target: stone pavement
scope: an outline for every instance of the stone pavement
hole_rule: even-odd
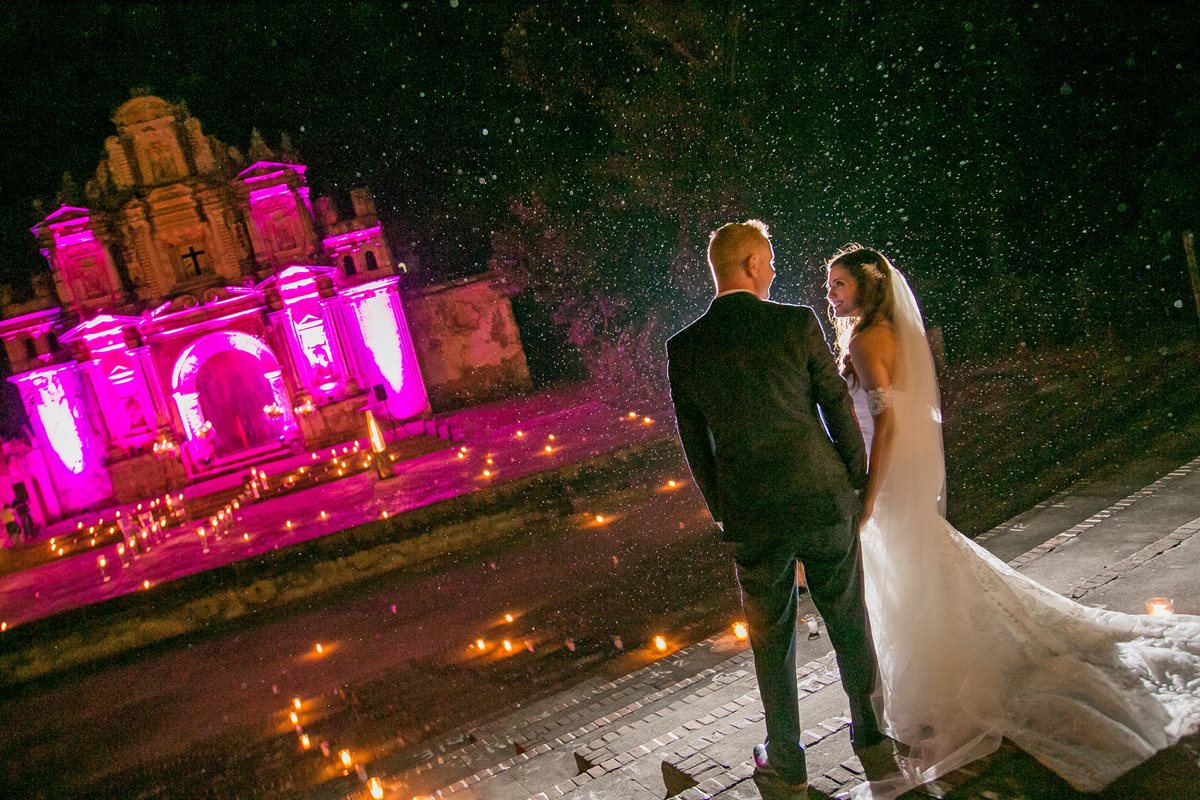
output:
[[[504,716],[455,733],[422,753],[399,754],[391,761],[365,765],[365,774],[377,776],[376,796],[390,798],[452,798],[459,800],[644,800],[659,798],[740,800],[759,797],[752,780],[751,749],[765,734],[750,652],[730,631],[661,657],[646,652],[647,666],[613,681],[590,681]],[[975,539],[1026,574],[1088,605],[1141,614],[1147,597],[1170,596],[1178,613],[1200,614],[1200,535],[1200,461],[1199,457],[1144,487],[1082,483]],[[812,641],[799,636],[798,677],[813,798],[840,796],[863,781],[863,769],[850,748],[845,698],[825,636]],[[1007,744],[995,753],[905,797],[1054,800],[1085,797]],[[1200,796],[1200,737],[1193,736],[1131,772],[1097,797],[1194,800]],[[363,785],[344,797],[371,797],[371,787]],[[813,613],[811,602],[804,596],[800,613]]]

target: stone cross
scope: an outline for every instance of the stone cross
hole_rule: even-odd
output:
[[[181,259],[186,260],[190,259],[192,263],[192,268],[197,276],[201,274],[200,264],[198,256],[207,252],[203,250],[196,250],[194,245],[190,245],[189,250],[181,255]]]

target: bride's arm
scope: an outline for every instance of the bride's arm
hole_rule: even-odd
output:
[[[890,395],[892,380],[890,365],[894,364],[895,344],[894,335],[889,327],[872,326],[851,339],[849,346],[851,361],[860,386],[867,394],[871,413],[874,420],[874,433],[871,446],[867,479],[863,497],[863,507],[860,517],[860,525],[872,516],[874,504],[884,480],[891,457],[896,421]]]

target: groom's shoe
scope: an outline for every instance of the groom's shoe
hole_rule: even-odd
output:
[[[756,744],[753,749],[753,758],[755,769],[753,777],[755,784],[764,800],[805,800],[809,797],[807,791],[808,785],[807,780],[794,783],[788,782],[770,766],[766,744]]]
[[[808,800],[808,781],[794,784],[788,783],[773,770],[769,767],[756,768],[753,775],[753,780],[763,800]]]
[[[899,743],[883,735],[881,740],[866,746],[860,746],[856,743],[853,747],[854,753],[862,765],[864,773],[868,780],[873,781],[881,780],[900,771],[898,760]]]

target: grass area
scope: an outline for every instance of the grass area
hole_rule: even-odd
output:
[[[1200,454],[1200,403],[1195,402],[1200,380],[1200,343],[1194,338],[1162,345],[1105,342],[1089,346],[1029,352],[991,361],[949,365],[941,374],[949,500],[948,518],[969,536],[981,533],[1087,476],[1125,478],[1139,487]]]

